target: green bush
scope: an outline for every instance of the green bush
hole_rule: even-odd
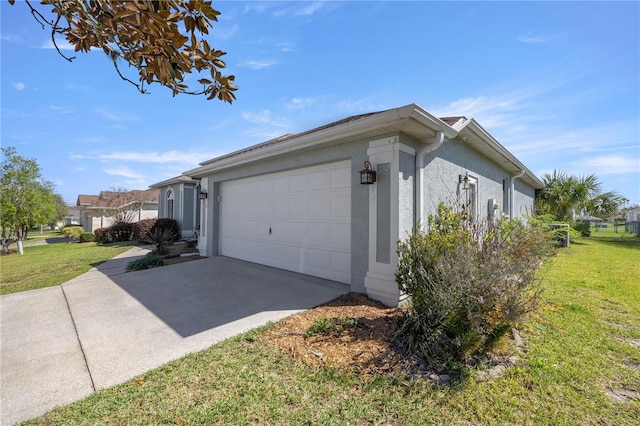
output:
[[[579,231],[581,236],[584,237],[589,237],[591,236],[591,232],[590,227],[591,229],[591,223],[587,221],[588,222],[579,222],[574,225],[577,231]]]
[[[133,239],[137,241],[142,243],[146,242],[146,236],[155,224],[158,219],[144,219],[137,222],[133,224]]]
[[[80,243],[93,242],[95,241],[95,237],[93,233],[91,233],[83,232],[82,234],[81,232],[79,239]]]
[[[306,338],[316,335],[339,335],[346,329],[351,329],[360,327],[360,324],[357,319],[353,318],[340,317],[338,318],[320,318],[314,321],[314,323],[307,329],[303,335]]]
[[[155,232],[156,229],[164,230],[168,230],[170,235],[172,235],[172,239],[171,242],[177,241],[180,237],[181,233],[180,234],[180,229],[178,223],[175,219],[161,218],[157,219],[155,223],[149,232]]]
[[[409,301],[400,318],[396,332],[396,338],[402,346],[434,363],[445,363],[452,360],[460,360],[482,352],[536,307],[541,292],[536,279],[536,271],[552,250],[551,236],[546,225],[533,221],[527,224],[517,221],[502,221],[496,224],[474,223],[465,211],[457,212],[441,203],[437,216],[429,218],[428,231],[414,233],[408,240],[398,243],[399,262],[396,277],[400,290],[409,296]]]
[[[95,241],[99,243],[100,244],[106,244],[111,243],[113,242],[112,237],[112,236],[109,232],[109,228],[99,228],[94,231]]]
[[[83,232],[84,231],[82,226],[68,226],[63,228],[62,229],[61,231],[64,236],[73,240],[78,240]]]
[[[116,242],[129,241],[132,239],[133,233],[133,224],[125,222],[118,222],[111,226],[106,228],[100,228],[94,231],[95,239],[97,242],[103,244]]]
[[[174,230],[170,228],[153,227],[146,236],[145,240],[150,243],[154,244],[155,248],[154,252],[158,255],[164,255],[168,254],[167,246],[171,245],[177,238],[177,236]]]
[[[159,267],[164,265],[164,260],[156,255],[151,254],[135,260],[128,263],[126,269],[129,273],[129,271],[137,271],[151,268],[155,267]]]

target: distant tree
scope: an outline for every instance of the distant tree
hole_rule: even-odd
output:
[[[1,148],[2,155],[0,183],[0,222],[2,249],[3,253],[7,253],[10,244],[19,240],[25,239],[30,228],[35,225],[45,223],[55,209],[53,202],[54,196],[54,187],[52,183],[43,179],[40,173],[40,167],[34,159],[29,159],[18,155],[13,147]]]
[[[70,62],[75,58],[65,56],[58,47],[57,35],[63,36],[77,51],[88,52],[93,48],[100,49],[110,58],[117,73],[123,80],[132,84],[142,93],[147,93],[146,85],[157,83],[170,89],[174,96],[180,93],[206,96],[208,100],[215,98],[230,103],[235,99],[234,91],[238,88],[234,85],[235,75],[225,76],[219,71],[227,66],[221,58],[226,52],[212,48],[204,37],[214,21],[218,20],[220,12],[212,8],[211,1],[193,0],[41,0],[42,5],[51,6],[50,14],[34,7],[29,0],[25,2],[34,18],[44,28],[51,28],[51,39],[59,54]],[[197,80],[201,88],[191,89],[184,82],[185,74],[194,71],[205,75]],[[125,76],[119,66],[119,60],[138,71],[137,82]],[[16,0],[8,0],[13,5]]]
[[[103,191],[99,194],[107,206],[106,213],[112,226],[118,223],[133,223],[138,221],[139,217],[139,212],[145,201],[145,191],[139,190],[127,190],[126,188],[116,187],[107,191]]]
[[[585,213],[607,219],[617,212],[623,199],[614,192],[601,192],[602,185],[595,174],[577,176],[569,175],[565,172],[555,170],[551,173],[543,174],[542,179],[545,187],[538,196],[536,207],[539,214],[547,214],[553,216],[556,221],[572,221],[577,214]]]
[[[42,222],[49,225],[52,230],[53,230],[58,222],[64,221],[68,214],[68,209],[67,205],[61,195],[57,194],[53,194],[53,204],[54,210],[52,215],[50,215],[48,221]]]

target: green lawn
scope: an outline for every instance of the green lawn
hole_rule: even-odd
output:
[[[448,424],[637,425],[640,418],[640,399],[619,403],[605,393],[609,390],[640,393],[640,347],[634,346],[640,339],[640,239],[622,235],[598,236],[585,239],[576,239],[568,249],[563,249],[543,271],[545,292],[542,306],[521,332],[529,346],[525,365],[510,369],[504,377],[483,383],[470,379],[450,387],[436,387],[424,381],[410,381],[403,377],[382,377],[363,381],[345,372],[308,367],[262,344],[258,337],[264,330],[256,330],[168,364],[121,385],[101,391],[77,403],[57,409],[28,424],[392,424],[397,425]]]
[[[132,247],[134,242],[97,245],[95,243],[64,243],[36,246],[25,246],[23,255],[12,254],[0,257],[0,294],[6,294],[46,287],[58,285],[78,276],[95,266],[124,252]]]

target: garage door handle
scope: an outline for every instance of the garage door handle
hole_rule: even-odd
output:
[[[270,226],[269,230],[268,234],[269,233],[270,236],[272,234],[272,230]]]

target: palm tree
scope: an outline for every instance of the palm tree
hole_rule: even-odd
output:
[[[601,193],[602,184],[595,174],[577,176],[569,175],[565,172],[555,170],[551,173],[546,173],[542,177],[545,187],[538,197],[537,204],[537,209],[540,214],[548,214],[558,221],[570,221],[575,219],[575,214],[586,213],[608,217],[616,211],[621,201],[620,197],[614,192]]]

